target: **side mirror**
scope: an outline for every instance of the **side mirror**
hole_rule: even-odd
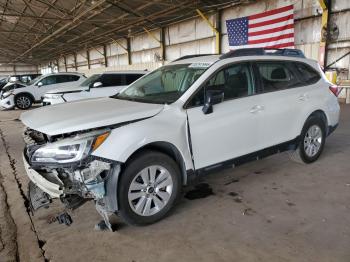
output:
[[[104,85],[100,82],[94,82],[91,87],[94,88],[102,87]]]
[[[37,85],[39,87],[43,86],[43,83],[42,82],[38,82]]]
[[[205,114],[209,114],[213,112],[213,105],[220,103],[224,100],[224,90],[219,88],[208,87],[206,90],[206,96],[205,94],[206,99],[204,105],[202,109],[202,112]]]

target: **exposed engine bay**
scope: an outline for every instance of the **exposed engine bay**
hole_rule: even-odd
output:
[[[96,204],[96,208],[103,218],[108,229],[112,229],[108,217],[117,210],[116,191],[118,177],[120,168],[118,164],[110,160],[97,158],[90,155],[91,150],[89,147],[93,148],[93,145],[99,137],[91,139],[86,137],[87,132],[81,133],[68,134],[60,136],[50,137],[38,131],[26,128],[23,135],[26,145],[24,153],[24,157],[32,169],[36,171],[44,179],[57,186],[59,194],[53,193],[45,188],[44,184],[33,181],[36,186],[30,186],[29,191],[29,196],[33,210],[49,204],[51,198],[59,198],[67,209],[75,209],[79,207],[89,200],[94,200]],[[75,141],[80,141],[83,137],[87,142],[83,142],[87,149],[82,150],[76,145],[67,145],[61,142],[71,138]],[[45,158],[40,153],[41,148],[48,148],[45,157],[58,158],[60,162],[54,161],[51,164],[49,158]],[[86,154],[76,161],[68,161],[69,156],[74,160],[75,155],[80,150]],[[108,134],[108,130],[93,130],[88,134]],[[50,146],[58,143],[62,143],[55,154],[50,152],[54,150]],[[70,150],[71,154],[64,153],[64,150]],[[85,145],[90,143],[92,145]]]

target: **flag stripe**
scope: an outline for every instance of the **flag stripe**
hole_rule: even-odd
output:
[[[268,38],[272,38],[277,36],[289,34],[293,34],[294,36],[294,30],[293,28],[291,29],[281,30],[281,31],[273,33],[268,34],[264,34],[256,36],[249,37],[248,40],[248,41],[255,40],[265,39]]]
[[[287,39],[283,39],[276,41],[272,42],[268,42],[256,44],[251,44],[236,46],[230,46],[231,49],[246,48],[257,48],[261,47],[270,48],[278,48],[274,46],[286,45],[286,47],[294,47],[294,38],[285,38]]]
[[[254,19],[261,18],[267,16],[273,15],[278,13],[283,12],[290,10],[293,10],[293,5],[288,5],[290,6],[284,6],[286,7],[279,8],[272,10],[257,14],[249,16],[247,17],[250,19]]]
[[[281,18],[274,19],[267,21],[262,22],[254,24],[250,24],[250,22],[248,26],[250,28],[248,29],[253,28],[260,27],[273,24],[275,23],[284,22],[284,21],[293,19],[293,14],[291,15],[289,15],[285,17],[279,17]]]
[[[294,11],[292,10],[291,10],[284,12],[275,14],[273,15],[260,18],[256,19],[251,19],[249,20],[249,24],[254,24],[271,20],[283,17],[287,17],[294,14]]]
[[[288,24],[283,26],[278,27],[274,27],[270,29],[260,30],[262,31],[257,31],[253,32],[249,31],[248,34],[249,37],[257,36],[267,34],[278,33],[276,32],[283,31],[289,29],[293,29],[294,31],[294,25],[292,24]]]
[[[275,41],[286,38],[292,38],[294,37],[294,33],[288,33],[290,34],[279,35],[274,37],[262,38],[264,39],[250,40],[249,39],[248,44],[255,44],[264,43],[268,42]]]
[[[249,32],[247,33],[254,32],[258,32],[262,30],[266,30],[271,29],[278,27],[285,26],[291,24],[293,25],[294,24],[294,20],[292,19],[278,23],[270,25],[263,26],[254,28],[249,28]]]

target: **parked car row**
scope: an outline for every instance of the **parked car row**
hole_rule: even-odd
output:
[[[162,67],[144,76],[112,96],[43,107],[23,113],[20,119],[26,127],[24,135],[26,143],[23,158],[26,171],[33,184],[32,190],[46,192],[41,199],[31,198],[38,205],[48,205],[51,198],[59,198],[67,208],[76,208],[93,199],[103,220],[98,227],[112,230],[108,215],[116,213],[129,224],[144,225],[156,222],[168,214],[180,196],[181,188],[195,178],[221,168],[229,168],[279,152],[289,151],[292,159],[299,162],[310,163],[316,161],[322,153],[326,139],[338,125],[340,109],[333,86],[326,78],[317,62],[306,58],[300,50],[292,49],[265,50],[260,48],[236,50],[226,54],[183,58]],[[60,103],[70,100],[76,100],[80,95],[85,98],[100,96],[98,92],[104,86],[107,94],[111,74],[95,75],[81,83],[80,87],[69,91],[54,91],[44,97],[47,103]],[[121,78],[126,86],[136,75],[129,74]]]
[[[27,109],[31,107],[33,103],[41,103],[44,105],[50,105],[73,101],[92,98],[106,97],[114,95],[118,93],[122,89],[147,73],[147,71],[129,71],[127,72],[108,72],[101,74],[95,74],[88,78],[79,73],[58,73],[45,75],[35,79],[27,85],[19,82],[16,82],[4,87],[0,94],[0,106],[4,108],[9,109],[16,107],[20,109]]]

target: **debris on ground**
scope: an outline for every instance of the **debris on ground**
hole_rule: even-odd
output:
[[[244,210],[242,214],[247,216],[251,216],[257,212],[251,208],[247,208],[245,209]]]
[[[230,185],[230,184],[239,182],[240,180],[236,178],[234,178],[224,184],[225,185]]]
[[[67,212],[62,212],[64,213],[59,214],[56,216],[49,216],[47,220],[48,223],[51,224],[55,222],[58,222],[60,224],[65,224],[66,226],[70,226],[73,222],[72,218],[71,217]]]
[[[287,205],[290,206],[295,206],[296,204],[290,201],[291,200],[286,200]]]

